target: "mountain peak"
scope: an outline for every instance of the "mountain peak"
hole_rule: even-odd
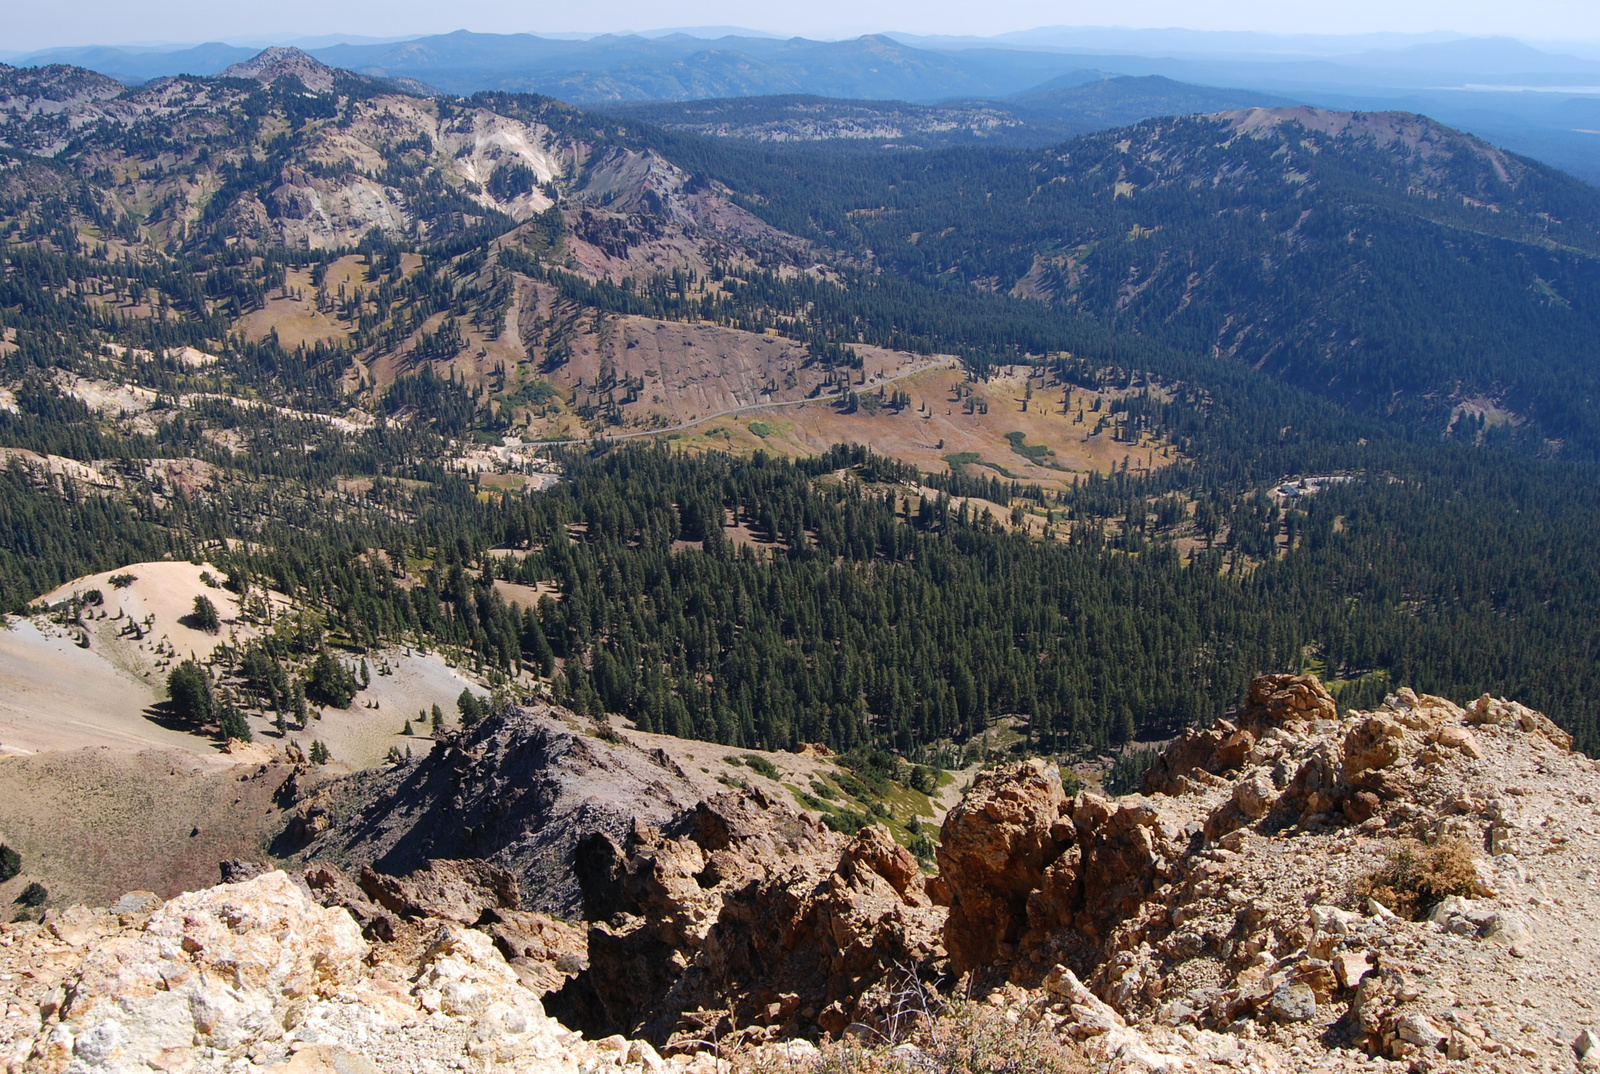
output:
[[[293,75],[308,89],[318,93],[332,90],[335,71],[299,48],[274,46],[265,49],[250,59],[231,65],[218,73],[220,77],[253,79],[268,85],[282,77]]]

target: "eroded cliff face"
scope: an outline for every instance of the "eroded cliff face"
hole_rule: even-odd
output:
[[[293,850],[298,860],[330,862],[353,873],[370,864],[384,874],[406,875],[436,858],[479,858],[515,875],[529,908],[570,918],[584,917],[583,896],[572,864],[577,844],[595,833],[621,839],[637,823],[662,824],[693,808],[703,793],[664,752],[606,741],[583,732],[578,717],[553,705],[506,709],[436,745],[431,754],[405,765],[373,770],[311,789],[295,806],[297,818],[282,849]]]
[[[927,896],[924,878],[912,855],[877,827],[847,838],[758,794],[717,795],[663,830],[637,828],[622,847],[598,837],[580,849],[587,904],[605,918],[588,933],[589,968],[552,1000],[552,1008],[590,1033],[617,1032],[642,1035],[671,1052],[700,1049],[709,1040],[761,1041],[840,1032],[853,1023],[875,1024],[890,1016],[894,993],[934,975],[943,952],[938,939],[944,915]]]
[[[583,928],[526,908],[519,873],[482,860],[429,860],[404,876],[313,863],[301,879],[273,872],[169,901],[135,893],[110,910],[52,912],[45,924],[0,925],[0,985],[8,1002],[0,1043],[15,1070],[432,1069],[576,1070],[610,1066],[697,1068],[779,1047],[786,1067],[810,1062],[809,1039],[913,1039],[891,1062],[927,1066],[945,1030],[922,1016],[969,995],[1108,1070],[1371,1070],[1376,1058],[1414,1069],[1563,1069],[1600,1065],[1592,976],[1600,962],[1600,923],[1591,911],[1600,867],[1600,773],[1549,720],[1515,703],[1484,697],[1467,707],[1403,690],[1374,713],[1343,713],[1314,677],[1263,676],[1234,718],[1180,737],[1151,770],[1141,796],[1065,795],[1054,767],[1038,759],[982,773],[944,823],[934,878],[878,828],[847,838],[758,793],[714,795],[655,823],[589,829],[573,841],[570,868],[588,924]]]

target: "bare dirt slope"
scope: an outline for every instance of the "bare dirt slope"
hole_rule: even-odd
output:
[[[36,881],[47,886],[52,906],[81,901],[102,906],[128,890],[151,890],[166,896],[217,882],[219,861],[237,858],[258,859],[285,822],[274,800],[290,769],[259,764],[218,766],[182,749],[157,749],[138,751],[98,748],[54,751],[33,756],[0,758],[0,839],[22,855],[23,874],[0,887],[0,902],[9,907],[23,885]]]
[[[157,685],[119,669],[94,652],[79,647],[74,633],[42,619],[17,619],[0,636],[0,748],[21,752],[78,747],[94,744],[131,748],[165,747],[193,750],[193,736],[167,728],[140,715],[160,699]]]
[[[222,638],[254,636],[255,628],[238,621],[237,597],[225,590],[201,582],[202,573],[220,580],[224,573],[209,565],[175,561],[139,563],[74,580],[41,597],[40,605],[59,605],[97,590],[101,603],[83,605],[75,617],[63,614],[8,618],[6,631],[0,633],[0,744],[30,751],[107,745],[126,748],[163,747],[213,753],[192,735],[164,725],[151,707],[164,698],[165,673],[176,659],[207,656]],[[223,621],[223,634],[214,636],[183,623],[200,594],[213,601]],[[134,580],[121,587],[111,584],[112,576],[132,576]]]
[[[39,605],[61,608],[76,600],[79,610],[9,618],[0,634],[0,752],[21,753],[106,746],[122,749],[178,748],[220,766],[236,763],[213,737],[174,726],[158,707],[165,699],[165,680],[175,664],[191,656],[204,662],[220,642],[240,644],[260,635],[265,626],[240,616],[240,597],[220,585],[225,573],[209,565],[174,560],[133,564],[68,582],[40,598]],[[324,709],[307,727],[279,735],[269,718],[255,712],[248,717],[256,739],[271,748],[322,741],[339,764],[354,770],[381,763],[391,748],[427,752],[430,725],[418,716],[438,706],[453,719],[462,690],[486,695],[487,685],[439,654],[405,647],[369,653],[370,685],[359,692],[348,709]],[[199,595],[214,602],[223,624],[218,635],[209,634],[184,622]],[[292,605],[281,594],[256,591],[274,618],[292,612]],[[100,604],[82,603],[91,590],[101,595]],[[112,577],[134,579],[118,587]],[[414,734],[402,734],[409,719]]]

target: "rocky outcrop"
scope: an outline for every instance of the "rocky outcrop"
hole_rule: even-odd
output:
[[[1067,799],[1057,769],[1038,759],[982,773],[963,802],[946,816],[937,857],[951,908],[943,934],[955,973],[1001,967],[1017,982],[1036,982],[1062,959],[1092,966],[1101,941],[1116,924],[1138,912],[1157,881],[1180,851],[1156,828],[1157,813],[1144,803],[1113,803],[1089,792]]]
[[[1600,866],[1600,834],[1579,817],[1600,797],[1600,773],[1550,720],[1514,703],[1486,698],[1465,709],[1445,699],[1402,689],[1375,712],[1342,714],[1320,682],[1307,676],[1264,676],[1230,719],[1180,736],[1149,771],[1145,795],[1109,800],[1087,793],[1066,799],[1051,767],[1036,761],[983,773],[944,824],[938,883],[951,905],[944,935],[953,968],[1020,1017],[1053,1026],[1117,1069],[1207,1069],[1207,1063],[1300,1069],[1315,1055],[1331,1069],[1359,1069],[1367,1054],[1414,1063],[1572,1063],[1572,1044],[1593,1006],[1521,984],[1529,960],[1537,960],[1575,996],[1584,989],[1569,959],[1571,949],[1600,950],[1600,931],[1551,900],[1578,907]],[[1509,1036],[1494,1027],[1507,996],[1553,1010],[1536,1045],[1520,1018]],[[1393,911],[1401,904],[1418,907],[1416,921]],[[1549,911],[1536,922],[1525,911],[1530,902]]]
[[[313,791],[300,803],[282,848],[304,861],[329,862],[353,874],[368,866],[386,875],[407,875],[436,859],[479,859],[505,870],[516,879],[523,908],[571,919],[584,917],[584,895],[572,866],[577,845],[596,835],[623,842],[636,823],[659,826],[693,808],[701,795],[665,754],[585,734],[570,713],[551,705],[503,709],[470,729],[443,738],[425,758],[359,774]]]
[[[942,1063],[964,1029],[927,1027],[947,1001],[953,1018],[985,1023],[984,1056],[1008,1046],[995,1020],[1033,1048],[1042,1037],[1107,1071],[1371,1071],[1374,1057],[1420,1070],[1592,1069],[1600,1058],[1590,967],[1600,940],[1588,908],[1600,866],[1600,771],[1547,719],[1517,704],[1485,697],[1468,708],[1402,689],[1375,711],[1337,714],[1317,680],[1276,675],[1256,682],[1247,705],[1225,722],[1174,741],[1152,781],[1172,790],[1118,798],[1064,794],[1056,768],[1038,759],[981,773],[944,823],[934,879],[880,828],[845,837],[757,793],[713,795],[654,823],[590,829],[574,842],[569,867],[591,922],[586,933],[521,906],[527,890],[514,870],[480,860],[430,860],[401,875],[313,864],[302,889],[278,871],[169,901],[136,892],[105,911],[50,911],[44,923],[0,925],[0,1052],[13,1070],[406,1071],[440,1068],[548,1071],[673,1067],[722,1072],[711,1050],[784,1047],[781,1065],[804,1068],[813,1056],[795,1038],[889,1039],[894,1070]],[[983,1018],[957,997],[979,997]]]
[[[620,844],[595,836],[579,852],[587,905],[610,915],[589,930],[589,969],[550,1002],[562,1017],[592,1033],[617,1032],[642,1035],[671,1052],[699,1049],[714,1039],[723,1043],[836,1033],[856,1022],[871,1024],[883,1015],[896,989],[916,988],[943,954],[937,939],[944,911],[932,905],[915,859],[878,827],[848,839],[757,794],[716,796],[660,830],[638,827]]]
[[[937,859],[949,908],[944,940],[955,970],[959,973],[1012,955],[1027,929],[1029,895],[1046,887],[1045,871],[1065,853],[1074,831],[1058,770],[1039,759],[977,775],[971,791],[948,813],[942,827]],[[1067,871],[1057,869],[1050,883],[1058,888]]]
[[[661,1062],[646,1045],[607,1047],[584,1041],[552,1020],[485,934],[455,925],[439,926],[413,954],[368,942],[347,911],[319,906],[283,872],[270,872],[246,881],[179,896],[148,913],[80,912],[58,919],[52,931],[77,958],[41,1011],[40,1030],[27,1051],[26,1070],[48,1072],[269,1069],[287,1071],[416,1070],[441,1065],[487,1070],[570,1072],[625,1057],[637,1070],[657,1069]]]
[[[405,877],[388,876],[365,867],[355,882],[333,865],[317,863],[304,870],[304,883],[321,905],[345,909],[360,926],[366,939],[416,948],[443,926],[467,926],[487,936],[527,988],[540,995],[557,990],[586,966],[586,931],[542,913],[521,909],[518,885],[513,875],[486,862],[471,860],[434,860]]]

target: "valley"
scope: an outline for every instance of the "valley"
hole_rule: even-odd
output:
[[[276,47],[219,71],[124,86],[71,67],[0,71],[0,646],[0,1020],[6,1070],[559,1071],[962,1070],[1014,1043],[1018,1071],[1569,1070],[1600,1062],[1585,980],[1599,946],[1582,908],[1595,886],[1600,613],[1595,342],[1600,321],[1600,194],[1572,177],[1416,114],[1322,110],[1127,79],[1066,79],[1045,94],[922,106],[793,98],[583,108],[501,86],[464,96]],[[771,71],[809,55],[805,42],[769,46]],[[987,94],[1038,73],[967,74]],[[713,87],[711,69],[673,72],[688,94]],[[1081,129],[1039,118],[1069,99]]]

